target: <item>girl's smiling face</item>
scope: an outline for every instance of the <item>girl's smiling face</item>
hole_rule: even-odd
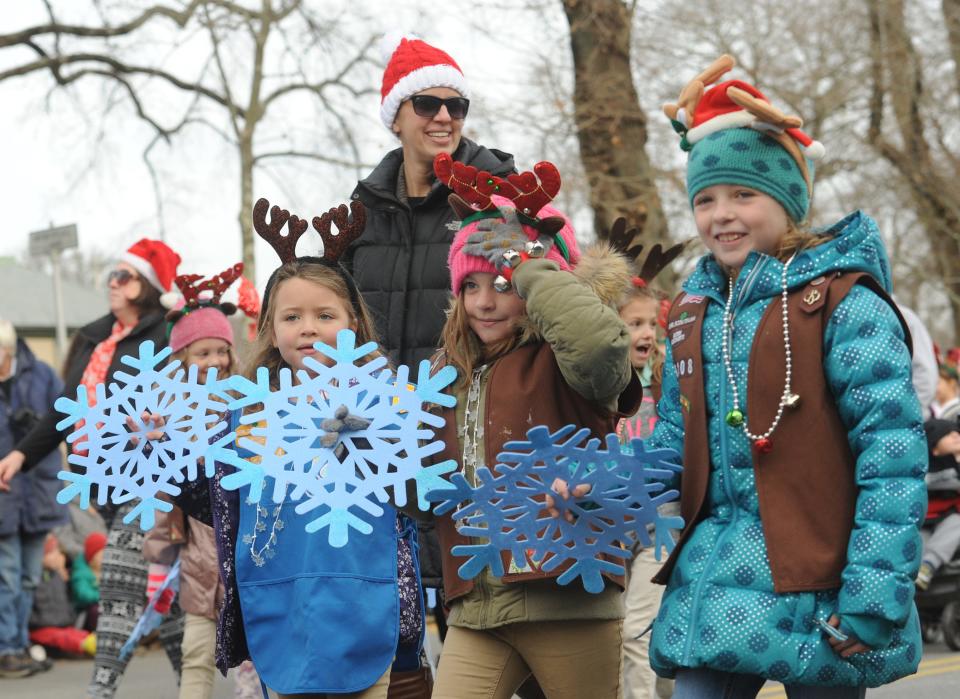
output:
[[[656,350],[656,334],[659,303],[655,299],[641,296],[634,298],[621,308],[620,316],[629,331],[631,340],[630,351],[630,358],[632,366],[637,369],[643,368]]]
[[[461,289],[464,306],[469,326],[484,346],[501,342],[513,336],[526,312],[525,301],[519,297],[513,289],[505,293],[498,292],[493,285],[496,275],[484,272],[475,272],[465,276]]]
[[[741,185],[713,185],[698,192],[693,201],[695,222],[700,236],[706,246],[720,264],[736,270],[741,268],[750,252],[754,250],[768,254],[775,254],[780,242],[789,228],[789,219],[783,207],[769,195]]]
[[[347,302],[325,285],[297,277],[284,280],[275,290],[275,311],[272,320],[272,341],[286,364],[295,370],[306,369],[303,362],[305,357],[313,357],[328,365],[332,363],[331,359],[317,352],[312,345],[319,341],[331,346],[336,346],[336,337],[339,330],[348,329],[356,331],[357,326]]]

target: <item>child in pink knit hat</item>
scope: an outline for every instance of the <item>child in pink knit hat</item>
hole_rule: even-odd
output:
[[[643,391],[630,363],[630,336],[615,307],[630,277],[626,259],[607,248],[605,258],[580,253],[569,219],[548,204],[560,188],[559,174],[550,163],[540,163],[534,171],[503,180],[440,155],[434,165],[439,179],[455,191],[449,202],[463,223],[450,248],[449,265],[454,296],[442,335],[442,348],[435,363],[456,367],[460,378],[453,388],[457,407],[443,409],[442,451],[436,461],[454,460],[470,483],[482,465],[496,472],[496,457],[510,440],[522,439],[531,427],[546,425],[552,431],[571,423],[586,428],[598,439],[614,431],[619,418],[636,412]],[[434,699],[466,699],[512,695],[531,672],[543,688],[564,687],[564,696],[618,697],[622,646],[623,576],[605,575],[604,587],[595,594],[578,585],[562,586],[555,581],[561,570],[543,570],[543,560],[504,554],[504,577],[485,571],[467,581],[457,575],[462,561],[453,555],[454,546],[468,542],[451,515],[437,517],[448,628],[433,694]],[[545,507],[556,517],[555,498],[584,495],[586,486],[557,478]],[[591,268],[589,279],[580,272]]]
[[[231,302],[222,303],[220,298],[223,293],[242,273],[243,265],[239,263],[206,281],[199,275],[179,275],[175,281],[182,294],[174,309],[166,314],[169,325],[169,346],[173,353],[170,360],[179,360],[185,368],[197,366],[202,381],[210,368],[216,368],[219,377],[235,373],[236,363],[233,349],[234,333],[228,317],[237,312],[237,306]]]

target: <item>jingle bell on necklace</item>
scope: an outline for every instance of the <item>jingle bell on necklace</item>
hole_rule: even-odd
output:
[[[770,453],[772,451],[773,447],[772,441],[768,438],[764,437],[761,437],[754,442],[754,447],[759,453],[766,454]]]
[[[734,428],[740,427],[744,421],[743,413],[737,409],[732,409],[726,414],[725,420],[728,425]]]

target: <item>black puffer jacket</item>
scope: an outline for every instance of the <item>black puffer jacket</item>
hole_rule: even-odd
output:
[[[451,190],[436,181],[428,195],[419,205],[411,208],[404,193],[398,191],[398,179],[403,161],[402,148],[389,152],[367,178],[359,182],[351,197],[364,203],[368,214],[365,232],[345,254],[342,261],[353,276],[364,299],[372,310],[379,338],[393,363],[410,365],[414,376],[419,362],[430,357],[436,349],[445,318],[444,313],[451,295],[447,255],[458,225],[446,200]],[[464,138],[452,157],[457,160],[501,176],[514,171],[513,156],[497,150],[488,149]]]

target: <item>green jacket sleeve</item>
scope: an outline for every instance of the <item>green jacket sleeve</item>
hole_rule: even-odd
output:
[[[632,370],[629,360],[629,334],[616,310],[604,304],[591,289],[570,273],[560,273],[557,263],[544,259],[534,259],[521,264],[513,273],[513,282],[520,297],[526,300],[528,317],[553,350],[562,374],[569,386],[582,396],[612,410],[616,410],[617,398],[629,384]]]
[[[82,555],[73,560],[70,584],[75,606],[79,609],[83,609],[99,601],[99,585],[93,572]]]

